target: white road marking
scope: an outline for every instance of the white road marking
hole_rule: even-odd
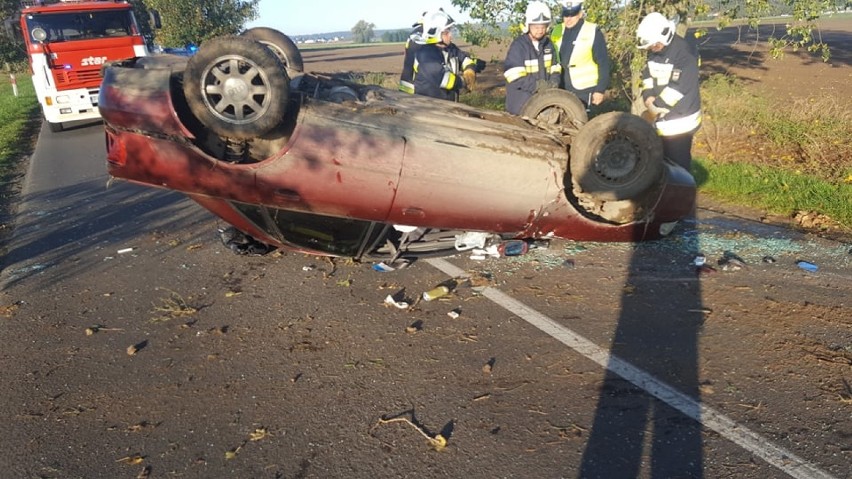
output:
[[[831,475],[785,449],[772,444],[766,439],[745,427],[738,424],[721,413],[678,391],[644,371],[617,357],[580,335],[497,289],[487,287],[481,290],[483,295],[496,304],[506,309],[582,355],[637,386],[689,417],[714,431],[794,478],[801,479],[837,479]],[[468,276],[466,272],[443,259],[427,259],[426,262],[451,277],[461,277]]]

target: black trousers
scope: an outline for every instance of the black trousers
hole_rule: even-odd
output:
[[[683,134],[674,136],[662,136],[664,156],[679,165],[690,171],[692,158],[691,151],[695,131]]]

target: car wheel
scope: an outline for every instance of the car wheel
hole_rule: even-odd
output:
[[[586,193],[599,200],[622,200],[636,198],[658,182],[661,178],[663,167],[662,159],[663,155],[662,143],[654,128],[640,117],[622,112],[611,112],[596,117],[583,126],[572,142],[571,148],[570,169],[573,181],[582,193]]]
[[[553,125],[562,125],[580,127],[588,121],[588,115],[584,106],[574,94],[565,90],[554,88],[535,93],[524,105],[521,111],[521,115]]]
[[[248,139],[263,135],[278,126],[285,116],[289,94],[289,79],[276,56],[260,43],[246,38],[236,37],[221,37],[205,42],[194,56],[189,59],[183,76],[185,96],[191,111],[205,127],[223,137],[238,139]]]
[[[277,30],[265,27],[257,27],[244,31],[241,36],[261,43],[271,50],[279,59],[286,69],[288,74],[291,79],[300,74],[304,71],[302,56],[297,46],[288,36]]]

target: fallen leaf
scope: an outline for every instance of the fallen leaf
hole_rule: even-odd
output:
[[[250,441],[258,441],[263,439],[267,437],[269,434],[266,428],[258,428],[253,432],[251,433],[249,437]]]

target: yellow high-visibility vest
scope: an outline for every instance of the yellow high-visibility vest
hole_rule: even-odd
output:
[[[593,57],[593,47],[597,25],[590,22],[584,21],[576,40],[567,66],[573,88],[581,90],[597,86],[599,79],[599,68]],[[551,37],[557,52],[561,45],[564,32],[564,25],[560,24],[554,30]],[[562,58],[558,54],[557,58]]]

